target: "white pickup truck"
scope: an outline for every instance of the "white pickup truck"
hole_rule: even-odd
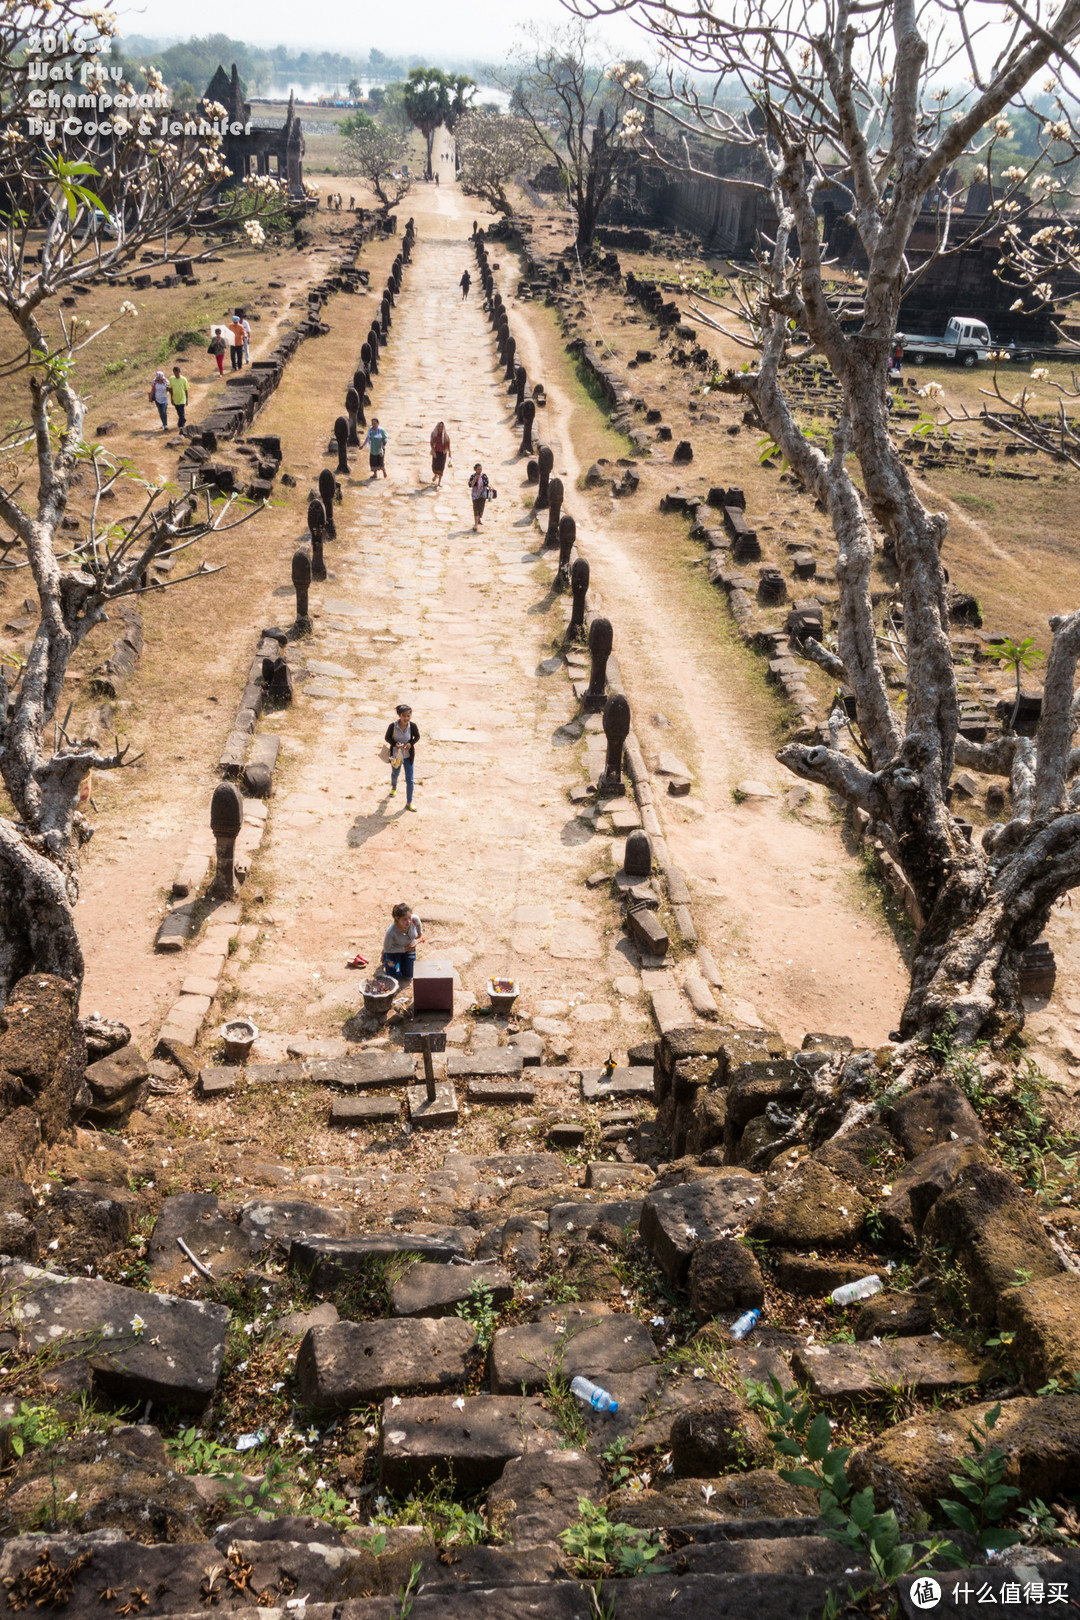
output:
[[[902,346],[904,360],[912,360],[917,366],[932,361],[957,360],[966,367],[973,367],[977,362],[988,360],[992,350],[989,330],[984,322],[969,317],[951,317],[942,336],[932,337],[906,333],[897,333],[897,340]]]

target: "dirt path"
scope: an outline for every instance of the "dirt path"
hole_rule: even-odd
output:
[[[572,748],[553,747],[553,736],[576,708],[565,675],[547,655],[564,618],[549,594],[528,514],[515,499],[515,456],[504,387],[493,367],[494,341],[479,302],[462,303],[457,283],[470,258],[467,209],[455,191],[423,187],[412,202],[420,236],[377,378],[378,416],[389,435],[388,479],[369,480],[366,456],[356,457],[337,519],[339,541],[327,548],[332,577],[315,591],[315,633],[291,655],[307,674],[296,703],[278,722],[285,756],[257,876],[267,888],[271,918],[250,961],[235,962],[235,1000],[264,1030],[258,1053],[282,1057],[295,1036],[337,1036],[358,1002],[358,978],[344,962],[358,948],[375,964],[395,900],[412,902],[426,925],[425,956],[453,961],[460,1009],[479,997],[488,976],[508,974],[523,981],[522,1002],[579,1061],[598,1060],[650,1033],[640,977],[614,940],[611,902],[593,896],[582,881],[601,861],[567,803],[565,788],[581,774]],[[383,732],[403,698],[412,704],[418,729],[416,811],[406,809],[404,778],[391,798]],[[466,475],[481,460],[501,495],[474,536]],[[454,460],[441,491],[431,485],[428,434],[441,416],[451,433]]]
[[[908,980],[895,943],[822,795],[815,789],[797,815],[784,806],[795,780],[777,764],[763,696],[750,655],[733,642],[722,601],[713,590],[688,583],[685,569],[671,569],[671,550],[688,545],[672,531],[659,548],[650,513],[648,530],[639,535],[631,505],[575,492],[573,510],[589,509],[589,526],[578,519],[601,609],[614,623],[620,665],[648,764],[664,749],[684,759],[695,775],[693,796],[676,802],[666,796],[663,777],[657,783],[669,844],[694,893],[695,911],[725,980],[728,1009],[737,1019],[776,1025],[787,1039],[799,1040],[806,1031],[844,1027],[857,1042],[881,1042],[896,1025]],[[527,371],[545,377],[551,394],[541,433],[556,450],[556,471],[571,491],[583,472],[568,428],[573,404],[564,377],[551,373],[551,346],[543,329],[548,317],[526,303],[513,310],[513,326]],[[776,796],[736,803],[732,792],[746,780],[760,782]],[[502,292],[509,303],[517,277],[511,268],[503,275]]]

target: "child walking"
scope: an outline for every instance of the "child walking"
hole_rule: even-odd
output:
[[[382,960],[383,969],[401,984],[407,984],[413,980],[417,944],[424,942],[422,923],[408,903],[400,902],[394,905],[392,913],[393,920],[384,937]]]

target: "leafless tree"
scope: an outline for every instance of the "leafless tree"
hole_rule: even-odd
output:
[[[577,223],[576,246],[581,255],[591,250],[597,223],[630,156],[620,123],[631,102],[630,92],[608,74],[608,64],[597,60],[588,28],[580,22],[545,35],[532,30],[514,62],[514,77],[506,80],[513,90],[513,109],[531,126],[539,145],[559,167]]]
[[[514,115],[479,111],[468,113],[460,122],[457,133],[461,185],[466,194],[482,198],[496,211],[509,216],[515,211],[507,193],[507,187],[517,175],[534,163],[543,149],[529,120]]]
[[[731,368],[721,386],[752,404],[798,478],[830,516],[837,547],[838,651],[817,648],[818,661],[856,693],[857,747],[835,715],[821,742],[785,745],[778,757],[794,773],[829,789],[870,816],[871,830],[907,874],[924,915],[900,1032],[924,1037],[945,1025],[962,1040],[1014,1033],[1024,1021],[1018,977],[1023,952],[1045,925],[1053,902],[1080,880],[1080,750],[1072,749],[1080,611],[1054,618],[1039,731],[1035,740],[1009,735],[980,746],[960,738],[942,555],[947,519],[921,502],[890,429],[887,378],[900,301],[911,280],[907,247],[923,206],[948,212],[942,178],[963,156],[982,153],[1008,130],[1008,110],[1043,71],[1075,72],[1071,49],[1080,28],[1080,0],[992,5],[973,0],[765,0],[729,19],[702,0],[578,0],[579,14],[631,13],[672,66],[663,98],[630,86],[639,102],[655,103],[691,137],[739,143],[765,160],[776,236],[743,289],[746,324],[732,323],[731,335],[754,346],[757,356],[744,373]],[[846,328],[830,290],[815,201],[826,187],[842,186],[867,264],[858,291],[857,330]],[[883,673],[870,586],[874,518],[895,547],[907,663],[905,707],[893,706]],[[829,450],[811,443],[798,424],[786,376],[792,362],[815,352],[825,357],[842,390],[841,412]],[[1012,818],[969,843],[945,799],[956,765],[1004,774],[1012,783]],[[638,106],[623,121],[628,134],[643,136],[646,113]]]
[[[411,189],[412,181],[404,171],[407,166],[409,153],[407,138],[387,128],[375,126],[358,130],[345,141],[343,165],[346,174],[365,182],[379,199],[384,213],[393,209]]]
[[[43,0],[0,13],[0,104],[7,114],[0,136],[0,313],[5,319],[3,375],[11,418],[0,435],[0,570],[34,585],[39,615],[25,659],[7,655],[0,664],[0,771],[13,814],[0,817],[0,1005],[18,977],[37,968],[82,983],[83,963],[73,912],[78,892],[78,849],[92,833],[79,808],[91,774],[132,764],[127,745],[106,750],[68,733],[70,710],[60,718],[65,675],[71,656],[90,632],[108,619],[109,604],[147,589],[151,563],[243,518],[231,502],[213,503],[207,493],[179,498],[85,440],[86,399],[78,382],[78,357],[99,333],[58,305],[61,292],[121,272],[146,249],[161,266],[188,252],[195,213],[225,174],[219,133],[210,127],[225,111],[211,107],[190,136],[159,135],[160,110],[138,100],[131,86],[101,77],[99,50],[108,45],[109,16],[77,0]],[[74,480],[92,489],[89,534],[65,550],[61,525]],[[36,98],[48,90],[92,98],[94,107],[56,113],[52,131],[34,131],[28,120],[54,117]],[[254,245],[263,237],[251,192],[239,192],[219,209],[222,219],[235,215]],[[118,488],[138,493],[138,516],[117,524],[105,520],[100,500]],[[29,78],[25,58],[43,61],[58,73],[44,85]],[[135,318],[137,310],[117,293],[117,318]],[[151,70],[149,98],[162,96],[162,82]]]

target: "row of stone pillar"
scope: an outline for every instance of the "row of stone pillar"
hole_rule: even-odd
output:
[[[292,631],[293,637],[312,633],[308,594],[311,582],[327,579],[323,548],[326,540],[335,540],[334,505],[341,500],[341,487],[334,476],[351,472],[347,449],[360,447],[357,426],[368,426],[364,407],[371,404],[371,377],[377,374],[380,349],[386,345],[392,321],[391,312],[401,292],[403,267],[410,262],[416,235],[414,221],[410,218],[404,231],[401,250],[395,258],[379,305],[379,315],[371,324],[345,397],[345,414],[335,418],[333,433],[338,458],[335,472],[323,468],[318,479],[318,497],[309,501],[307,537],[311,550],[298,549],[292,560],[292,581],[296,597],[296,618]]]

